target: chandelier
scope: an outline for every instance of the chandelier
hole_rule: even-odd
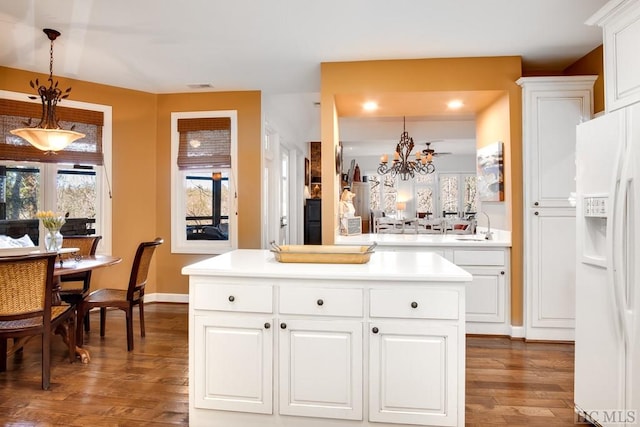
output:
[[[36,77],[35,81],[30,81],[30,86],[36,90],[42,102],[42,112],[40,122],[35,126],[31,127],[31,119],[24,124],[28,127],[11,130],[11,133],[24,139],[37,148],[49,154],[63,149],[75,140],[85,137],[83,133],[73,131],[73,127],[69,130],[64,130],[59,126],[56,114],[56,106],[62,100],[67,98],[71,90],[70,87],[63,91],[58,87],[58,82],[53,80],[53,47],[54,41],[61,33],[52,29],[44,29],[43,31],[50,40],[49,86],[41,85]],[[37,96],[29,96],[30,99],[37,99]]]
[[[415,160],[410,159],[414,144],[413,140],[406,130],[405,118],[403,116],[403,131],[399,142],[396,147],[392,164],[389,165],[387,153],[381,156],[381,160],[377,172],[382,175],[389,174],[393,177],[399,175],[401,179],[405,181],[410,178],[414,178],[416,173],[425,175],[435,172],[435,167],[432,163],[433,157],[433,153],[431,150],[424,153],[417,151],[415,155]]]

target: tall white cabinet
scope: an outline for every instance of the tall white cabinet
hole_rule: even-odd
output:
[[[575,320],[575,209],[570,201],[571,193],[575,192],[575,155],[576,125],[591,118],[593,113],[593,85],[597,76],[556,76],[552,77],[525,77],[517,81],[523,92],[523,148],[524,197],[524,265],[525,311],[525,338],[537,340],[573,340]]]

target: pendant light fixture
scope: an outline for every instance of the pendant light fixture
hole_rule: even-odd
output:
[[[42,29],[50,41],[49,86],[41,85],[38,79],[30,81],[30,86],[35,89],[42,102],[42,114],[39,123],[35,126],[31,126],[31,119],[25,124],[27,127],[11,130],[11,133],[24,139],[35,147],[47,153],[54,153],[67,147],[72,142],[85,136],[83,133],[73,131],[73,127],[69,130],[64,130],[59,126],[56,114],[56,106],[62,100],[67,98],[72,88],[70,87],[63,91],[58,87],[58,82],[53,80],[53,45],[60,32],[52,29]],[[30,99],[37,99],[37,96],[29,96]]]
[[[416,173],[427,175],[435,172],[435,167],[432,162],[433,158],[433,150],[429,153],[422,153],[418,150],[415,155],[415,160],[411,160],[411,153],[414,147],[413,137],[412,139],[406,130],[406,122],[403,116],[403,131],[399,142],[396,146],[393,161],[390,166],[387,154],[382,155],[380,163],[377,171],[380,175],[389,174],[393,177],[399,175],[401,179],[405,181],[410,178],[414,178]]]

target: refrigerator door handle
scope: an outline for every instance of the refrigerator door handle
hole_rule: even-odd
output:
[[[615,280],[614,281],[614,290],[622,324],[623,335],[625,343],[629,346],[631,338],[631,311],[629,305],[630,304],[628,292],[629,266],[628,242],[629,210],[632,209],[630,202],[630,188],[633,182],[632,176],[630,172],[630,160],[632,144],[628,144],[622,163],[619,180],[618,193],[614,210],[614,220],[613,237],[614,245],[613,249],[614,253],[613,263]]]
[[[619,248],[620,244],[619,235],[622,229],[619,224],[622,220],[622,214],[620,205],[622,180],[622,172],[624,165],[625,146],[621,143],[618,147],[615,163],[614,173],[610,191],[611,199],[611,211],[607,223],[607,254],[606,258],[607,268],[608,282],[613,289],[614,301],[614,313],[621,339],[627,342],[627,325],[625,316],[623,312],[624,308],[618,271],[620,253]]]
[[[636,313],[636,299],[635,295],[636,289],[635,276],[635,243],[634,237],[636,223],[635,219],[638,212],[636,205],[638,201],[635,196],[635,176],[640,172],[635,170],[634,156],[638,155],[632,151],[638,148],[629,143],[622,172],[622,200],[624,208],[624,219],[622,224],[623,242],[621,249],[623,252],[622,257],[623,265],[621,269],[622,278],[624,282],[622,287],[624,304],[624,314],[626,326],[627,342],[628,348],[633,348],[634,341],[636,336],[635,332],[636,322],[633,320]]]

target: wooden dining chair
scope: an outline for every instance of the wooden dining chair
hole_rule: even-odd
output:
[[[61,284],[60,297],[66,303],[76,306],[90,293],[91,270],[84,272],[71,274],[60,276]],[[102,236],[90,235],[92,236],[80,235],[78,236],[64,236],[62,248],[78,248],[78,251],[72,254],[64,254],[60,255],[63,262],[68,258],[72,259],[76,256],[94,256]],[[90,331],[90,317],[86,316],[84,320],[84,327],[85,331]],[[82,287],[72,287],[63,285],[70,282],[77,283],[82,281]]]
[[[42,389],[47,390],[50,386],[50,360],[51,338],[57,327],[64,326],[68,328],[67,340],[70,362],[75,362],[75,328],[76,320],[74,308],[68,304],[52,305],[53,295],[53,272],[57,254],[48,254],[0,258],[0,371],[7,371],[7,356],[14,353],[23,346],[25,339],[32,336],[41,335],[42,341]],[[8,339],[13,339],[13,348],[8,348]]]
[[[92,292],[78,304],[78,325],[76,329],[78,346],[83,344],[83,331],[81,325],[84,318],[92,308],[100,308],[100,336],[105,337],[106,315],[107,308],[116,308],[124,311],[126,316],[127,344],[128,351],[132,351],[134,347],[133,332],[133,308],[136,304],[139,308],[141,337],[145,338],[144,313],[144,292],[151,261],[156,248],[163,243],[163,238],[157,238],[153,241],[143,242],[138,247],[134,259],[127,289],[104,288]]]

